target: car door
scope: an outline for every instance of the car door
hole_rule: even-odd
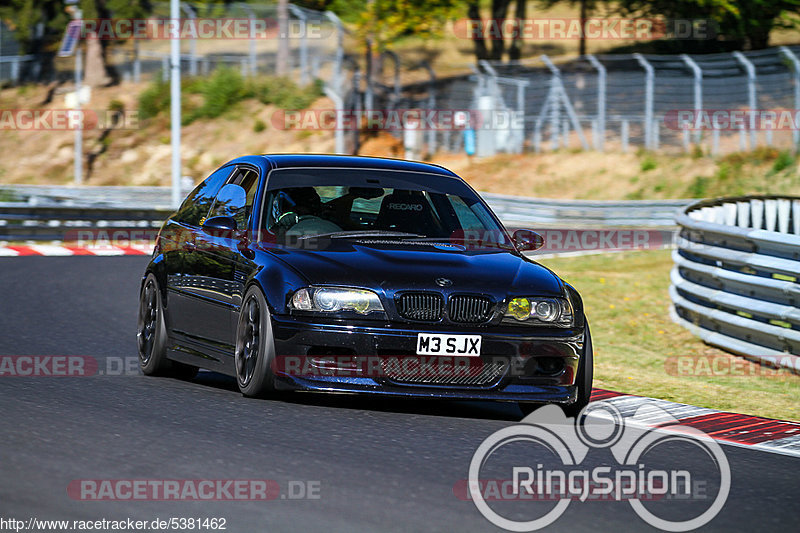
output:
[[[187,290],[192,286],[192,279],[187,279],[185,263],[192,254],[195,246],[195,238],[220,189],[235,168],[229,165],[216,170],[190,193],[176,213],[168,220],[160,235],[160,246],[163,254],[166,274],[167,294],[165,314],[168,330],[179,344],[191,330],[194,319],[193,299]]]
[[[237,232],[232,233],[201,229],[196,232],[194,250],[186,259],[184,273],[187,293],[193,297],[194,319],[189,332],[193,338],[205,344],[214,357],[233,353],[233,342],[232,317],[239,302],[235,299],[237,284],[236,276],[240,253],[239,247],[241,230],[245,230],[258,180],[258,172],[249,166],[241,165],[235,169],[219,192],[205,219],[219,216],[232,217],[237,223]]]

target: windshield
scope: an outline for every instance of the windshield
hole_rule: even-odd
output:
[[[433,175],[365,170],[315,169],[313,176],[307,171],[279,171],[274,171],[269,180],[262,224],[278,243],[286,243],[311,237],[390,239],[430,239],[448,241],[463,240],[510,244],[503,230],[495,221],[486,207],[471,190],[458,180]],[[330,179],[338,175],[338,185]],[[414,180],[405,179],[405,173]]]

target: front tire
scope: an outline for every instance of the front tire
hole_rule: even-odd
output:
[[[574,403],[567,405],[562,405],[561,407],[567,417],[577,417],[580,412],[589,404],[590,400],[593,382],[593,350],[591,336],[587,322],[585,327],[583,352],[579,364],[577,376],[575,382],[577,389],[577,398]],[[524,416],[527,416],[543,404],[521,402],[517,405]]]
[[[589,404],[592,390],[593,380],[593,347],[588,322],[585,324],[585,333],[584,348],[580,363],[576,380],[576,385],[578,388],[576,401],[573,404],[562,406],[566,416],[576,418],[583,409]]]
[[[275,379],[272,369],[275,353],[271,322],[266,301],[260,289],[254,286],[247,291],[243,300],[237,327],[235,355],[236,374],[238,387],[243,395],[249,397],[266,397],[275,391],[274,383]]]

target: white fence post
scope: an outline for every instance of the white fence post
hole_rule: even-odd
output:
[[[189,73],[192,77],[197,75],[197,41],[196,37],[197,33],[197,29],[195,20],[197,14],[194,8],[186,2],[181,2],[180,7],[187,15],[191,21],[192,27],[192,36],[190,39],[190,50]]]
[[[696,128],[695,133],[695,142],[700,142],[701,130],[699,129],[700,119],[700,115],[702,108],[702,70],[692,58],[686,54],[682,54],[681,57],[693,73],[693,81],[694,103],[695,114],[694,127]]]
[[[307,14],[300,8],[293,4],[289,4],[289,10],[300,20],[302,33],[300,47],[300,85],[306,85],[310,82],[308,54],[307,25]]]
[[[785,46],[782,46],[778,49],[793,63],[794,103],[795,110],[800,109],[800,60],[795,53]],[[800,147],[800,130],[796,127],[792,130],[793,144],[793,151],[796,153]]]
[[[741,52],[735,51],[733,55],[746,71],[748,80],[748,106],[750,109],[750,142],[749,147],[751,150],[755,148],[757,140],[756,133],[756,117],[755,113],[757,105],[756,86],[756,71],[754,66]]]
[[[595,56],[590,54],[585,57],[598,72],[597,105],[597,135],[594,141],[595,149],[602,152],[604,150],[606,113],[606,76],[607,72],[605,66],[598,61]]]
[[[645,112],[644,125],[645,147],[652,150],[653,116],[653,110],[654,72],[654,68],[641,54],[637,53],[633,56],[645,70]]]

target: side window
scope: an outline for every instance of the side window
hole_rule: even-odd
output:
[[[462,229],[466,230],[475,229],[484,229],[484,225],[474,211],[465,203],[463,199],[457,196],[448,194],[447,197],[456,214],[459,223]]]
[[[213,173],[193,190],[178,210],[174,218],[179,222],[189,225],[198,226],[202,224],[202,221],[206,216],[218,192],[231,172],[233,167],[229,166],[218,169]]]
[[[237,167],[226,181],[226,185],[231,184],[240,186],[244,189],[246,196],[246,206],[232,213],[225,209],[225,206],[215,204],[209,213],[209,217],[221,215],[233,216],[237,223],[237,228],[242,229],[246,228],[249,217],[252,210],[257,189],[258,177],[258,173],[253,169],[246,167]]]

